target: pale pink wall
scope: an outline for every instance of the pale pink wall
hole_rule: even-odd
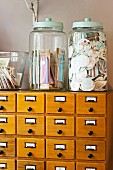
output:
[[[94,21],[98,21],[103,23],[104,25],[104,30],[106,31],[108,42],[108,73],[109,87],[110,85],[113,89],[113,65],[112,67],[113,59],[112,55],[113,53],[113,1],[111,0],[58,0],[40,0],[40,8],[39,19],[41,20],[45,18],[46,17],[52,17],[54,20],[63,22],[65,27],[65,32],[67,33],[71,30],[72,22],[74,21],[78,21],[82,20],[86,17],[91,17]],[[29,33],[32,29],[32,15],[28,10],[24,2],[24,0],[0,0],[0,51],[16,51],[28,51],[29,49]],[[24,87],[28,87],[27,78],[28,73],[27,70],[27,66],[26,64],[26,69],[24,81]]]

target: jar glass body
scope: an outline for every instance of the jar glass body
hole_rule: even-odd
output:
[[[106,36],[103,30],[104,29],[94,28],[77,28],[70,32],[68,38],[68,63],[69,63],[68,67],[69,75],[68,73],[69,90],[74,91],[102,91],[107,90],[107,51]]]
[[[65,90],[66,86],[66,81],[65,75],[66,73],[67,53],[66,49],[67,45],[67,37],[65,33],[60,31],[56,31],[49,28],[45,29],[36,29],[30,33],[30,40],[29,38],[30,46],[30,55],[29,60],[30,58],[29,67],[29,79],[30,89],[33,90]]]

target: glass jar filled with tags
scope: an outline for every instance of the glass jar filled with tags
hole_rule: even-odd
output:
[[[69,63],[68,67],[69,71],[68,73],[69,85],[69,89],[72,91],[103,91],[107,90],[107,53],[106,36],[104,30],[103,32],[103,27],[102,23],[98,22],[94,22],[89,18],[85,18],[85,20],[81,22],[74,22],[73,25],[72,29],[74,29],[69,33],[68,42],[68,63]]]
[[[66,33],[63,32],[63,23],[59,22],[53,22],[51,18],[46,18],[45,21],[37,22],[36,21],[33,25],[34,29],[30,34],[30,43],[29,60],[30,58],[29,65],[29,81],[30,89],[33,90],[65,90],[66,86],[66,68],[67,58],[66,60],[67,52],[66,53],[67,45],[67,38]]]

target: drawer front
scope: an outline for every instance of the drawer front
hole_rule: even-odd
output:
[[[77,162],[76,165],[76,170],[105,170],[105,164],[103,163],[85,163]]]
[[[64,116],[47,116],[46,119],[46,135],[51,136],[74,136],[74,117]]]
[[[46,139],[46,158],[50,158],[63,159],[74,159],[75,156],[74,155],[75,151],[74,140],[62,140],[50,139]]]
[[[16,110],[16,100],[15,93],[1,93],[0,96],[0,112],[15,112]]]
[[[15,134],[15,116],[13,115],[0,115],[0,135],[3,134]]]
[[[46,112],[49,113],[63,113],[74,114],[75,106],[75,98],[74,94],[62,93],[47,93],[46,96]]]
[[[18,157],[22,157],[37,158],[44,158],[44,139],[30,138],[17,138],[17,155]]]
[[[44,170],[44,162],[42,161],[35,161],[31,160],[33,161],[29,160],[17,160],[17,170]]]
[[[86,140],[77,140],[76,143],[76,157],[79,161],[79,159],[86,160],[105,160],[105,141],[96,141],[92,140],[94,141]]]
[[[10,170],[15,170],[15,160],[13,159],[0,159],[0,170],[2,169],[3,170],[3,169]]]
[[[44,135],[44,116],[38,116],[22,115],[18,115],[17,118],[17,133],[21,135]],[[21,121],[21,125],[20,127],[20,123]]]
[[[33,92],[29,93],[17,93],[17,112],[21,112],[36,113],[44,113],[44,93],[36,93]]]
[[[76,117],[76,133],[77,137],[104,137],[106,136],[105,127],[106,127],[105,124],[105,117]]]
[[[10,156],[11,157],[15,157],[15,138],[0,138],[0,157],[3,157],[1,156],[5,157]]]
[[[77,94],[76,97],[76,110],[77,114],[106,114],[106,94],[104,93],[84,93],[80,94]]]
[[[64,162],[52,161],[48,161],[47,164],[46,169],[49,170],[75,170],[75,163],[73,162]]]

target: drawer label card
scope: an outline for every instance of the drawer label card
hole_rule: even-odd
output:
[[[0,147],[2,147],[6,148],[7,146],[7,142],[0,142]]]
[[[0,163],[0,169],[7,169],[7,163]]]
[[[8,101],[8,96],[0,96],[0,101]]]
[[[66,123],[66,119],[54,119],[54,124],[60,124],[65,125]]]
[[[54,101],[57,102],[66,102],[66,96],[54,96]]]
[[[0,123],[7,123],[7,118],[1,118],[0,116]]]
[[[36,124],[36,118],[25,118],[25,124]]]
[[[85,168],[85,170],[97,170],[97,168]]]
[[[91,150],[96,151],[97,150],[97,146],[95,145],[86,145],[85,148],[85,150]]]
[[[25,148],[36,148],[36,143],[25,142]]]
[[[54,146],[55,150],[66,150],[66,145],[64,144],[55,144]]]
[[[85,97],[85,102],[97,102],[97,97],[93,96],[89,96]]]
[[[36,96],[25,96],[25,101],[36,101]]]
[[[66,167],[55,167],[55,170],[66,170]]]
[[[85,120],[85,125],[95,125],[93,126],[97,125],[97,121],[95,120]]]
[[[36,166],[34,165],[26,165],[25,168],[25,170],[36,170]]]

